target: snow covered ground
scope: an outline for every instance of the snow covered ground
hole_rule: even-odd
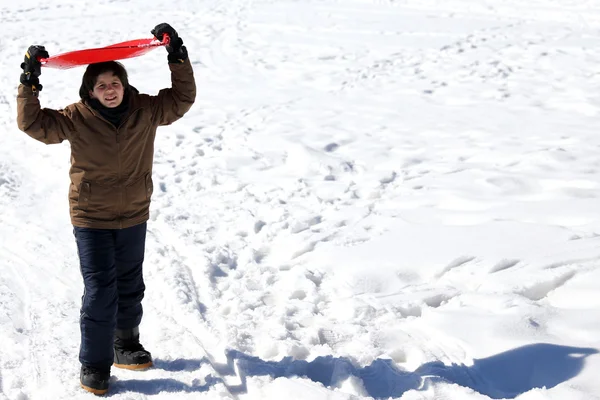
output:
[[[82,286],[67,205],[69,145],[44,146],[17,130],[15,96],[22,57],[29,44],[44,44],[51,54],[143,37],[159,22],[169,22],[179,31],[193,60],[198,86],[198,101],[184,119],[159,131],[154,169],[155,190],[147,247],[145,316],[141,328],[143,342],[156,358],[156,368],[142,373],[114,370],[110,399],[358,399],[449,400],[517,399],[600,400],[600,105],[600,2],[584,0],[343,0],[185,0],[1,1],[0,55],[0,399],[92,399],[78,385],[79,308]],[[165,52],[161,49],[125,62],[133,86],[151,94],[170,84]],[[57,109],[76,101],[83,67],[65,71],[43,69],[41,104]]]

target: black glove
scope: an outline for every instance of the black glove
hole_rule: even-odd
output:
[[[170,40],[169,43],[166,47],[168,53],[168,59],[169,63],[183,63],[188,57],[187,49],[183,44],[183,40],[179,37],[177,33],[169,24],[165,23],[161,23],[156,26],[151,32],[157,40],[164,41],[164,35],[167,34]]]
[[[49,55],[44,46],[37,45],[33,45],[28,48],[24,58],[24,62],[20,65],[24,72],[20,75],[20,81],[23,85],[31,87],[35,91],[42,91],[42,86],[39,82],[39,77],[41,74],[41,63],[37,58],[49,58]]]

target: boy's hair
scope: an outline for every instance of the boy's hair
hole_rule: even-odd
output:
[[[119,78],[125,91],[129,88],[127,73],[124,67],[121,63],[114,61],[105,62],[89,64],[84,73],[81,86],[79,92],[80,98],[85,101],[89,101],[90,97],[89,92],[93,90],[98,76],[106,72],[111,72]]]

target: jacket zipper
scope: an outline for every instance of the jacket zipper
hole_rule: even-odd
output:
[[[120,139],[119,130],[117,127],[116,132],[117,155],[118,165],[117,174],[118,178],[118,182],[120,186],[121,186],[121,162]],[[119,219],[119,229],[123,228],[122,220],[123,200],[123,189],[124,188],[120,187],[119,194],[118,221]]]
[[[117,173],[119,186],[121,183],[121,162],[120,139],[119,130],[123,125],[126,122],[135,114],[143,108],[138,108],[134,110],[128,115],[126,119],[122,121],[120,125],[116,128],[115,126],[86,104],[87,108],[91,111],[93,115],[109,124],[115,131],[116,133],[117,155],[118,167]],[[123,222],[122,213],[124,201],[123,197],[124,191],[122,187],[120,187],[119,194],[118,218],[119,222],[119,229],[123,229]]]
[[[117,156],[118,162],[118,172],[117,170],[118,180],[119,184],[121,184],[121,174],[122,170],[121,163],[120,138],[119,130],[132,116],[142,109],[140,107],[129,114],[126,119],[122,121],[120,125],[116,129]],[[123,221],[124,199],[124,187],[121,187],[119,193],[120,191],[119,212],[119,229],[123,229]]]

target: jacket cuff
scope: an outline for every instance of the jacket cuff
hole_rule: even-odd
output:
[[[169,53],[168,56],[168,62],[171,64],[181,64],[185,62],[186,59],[187,61],[188,55],[187,50],[185,46],[182,46],[177,52]]]

